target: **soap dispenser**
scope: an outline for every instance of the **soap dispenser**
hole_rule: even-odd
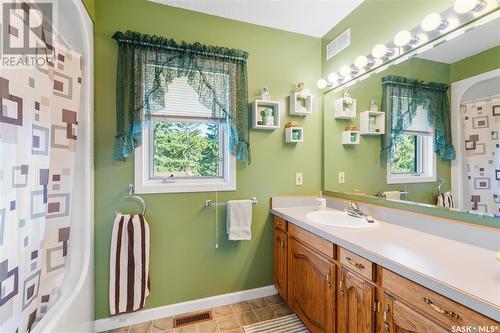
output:
[[[319,210],[325,210],[326,208],[326,200],[327,199],[323,198],[322,192],[321,190],[318,199],[317,197],[316,205],[316,209]]]

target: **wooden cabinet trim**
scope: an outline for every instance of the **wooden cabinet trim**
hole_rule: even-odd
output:
[[[460,304],[403,277],[391,271],[384,268],[382,276],[382,286],[384,290],[410,306],[416,309],[423,314],[433,319],[444,327],[449,329],[453,326],[467,326],[498,325],[499,323]]]
[[[277,216],[273,216],[274,227],[283,231],[283,232],[287,232],[287,228],[288,222],[285,220]]]
[[[288,233],[290,237],[295,239],[300,242],[318,251],[330,259],[335,259],[335,245],[329,241],[308,231],[297,226],[293,224],[288,224]]]
[[[374,264],[370,261],[358,255],[343,248],[339,248],[339,260],[342,265],[347,269],[351,271],[355,272],[359,274],[365,278],[370,280],[375,281],[375,273]]]

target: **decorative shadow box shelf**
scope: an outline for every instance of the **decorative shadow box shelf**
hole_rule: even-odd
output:
[[[360,142],[360,132],[358,131],[343,131],[342,134],[342,144],[345,145],[358,145]]]
[[[342,119],[351,120],[356,118],[356,100],[352,98],[352,103],[350,104],[344,104],[344,98],[339,98],[334,101],[334,118],[337,119]]]
[[[308,93],[301,93],[295,92],[290,95],[290,115],[295,115],[304,116],[312,114],[312,98],[313,100],[312,94]]]
[[[290,128],[286,128],[285,135],[286,143],[293,143],[302,142],[304,138],[304,129],[300,127],[288,127]]]
[[[280,128],[280,117],[281,103],[276,101],[268,101],[260,100],[256,99],[252,104],[252,129],[269,130],[274,130]],[[273,125],[258,124],[263,121],[261,112],[268,108],[271,108],[273,111],[274,120]]]
[[[365,111],[360,114],[360,134],[363,135],[373,135],[371,136],[381,135],[385,134],[385,113],[376,111]]]

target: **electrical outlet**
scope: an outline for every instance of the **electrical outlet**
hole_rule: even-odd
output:
[[[343,172],[339,172],[338,175],[338,183],[341,184],[345,184],[345,173]]]
[[[295,182],[296,185],[299,186],[303,185],[303,173],[296,173]]]

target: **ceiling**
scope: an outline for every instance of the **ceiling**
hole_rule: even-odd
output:
[[[427,51],[418,56],[420,58],[450,64],[479,53],[483,51],[500,45],[500,17],[488,23],[468,31],[461,35]]]
[[[316,37],[322,37],[338,23],[365,0],[249,0],[149,0],[158,3],[235,20],[259,25]]]

